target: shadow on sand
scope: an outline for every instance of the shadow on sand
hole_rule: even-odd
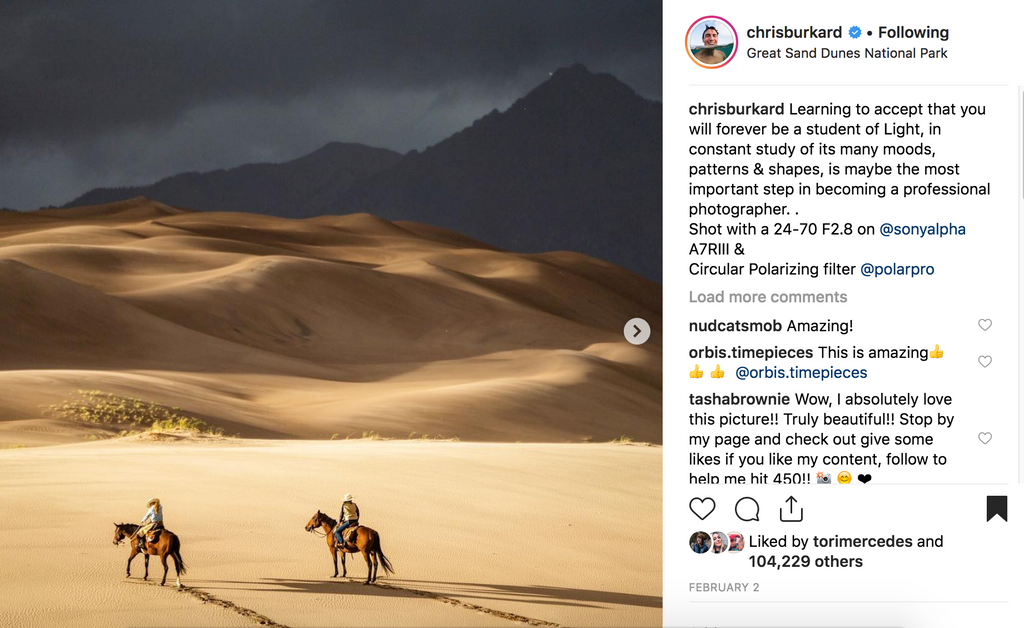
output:
[[[343,579],[307,580],[264,578],[257,581],[223,581],[219,580],[191,581],[193,585],[206,590],[234,590],[307,593],[322,595],[338,594],[383,597],[444,597],[462,600],[491,601],[512,601],[521,603],[589,608],[602,608],[606,605],[619,605],[650,608],[662,608],[662,597],[606,591],[546,586],[528,586],[413,580],[390,578],[380,581],[381,586],[364,586],[361,578]]]

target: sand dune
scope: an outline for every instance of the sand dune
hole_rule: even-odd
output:
[[[0,401],[0,448],[74,442],[110,431],[54,418],[43,409],[74,398],[78,390],[97,390],[178,408],[234,435],[261,438],[342,438],[370,432],[397,438],[426,434],[480,441],[568,442],[605,441],[624,435],[656,443],[661,441],[661,287],[599,260],[572,253],[514,254],[429,225],[393,223],[365,214],[322,217],[300,221],[237,213],[194,213],[140,198],[104,206],[0,214],[0,291],[9,296],[0,306],[0,384],[7,393]],[[655,333],[642,348],[624,342],[621,329],[635,315],[649,320]]]
[[[1,564],[0,626],[253,626],[257,623],[241,614],[245,609],[284,626],[517,626],[652,626],[661,624],[661,449],[642,446],[387,442],[238,441],[153,444],[116,441],[0,452],[0,530]],[[124,578],[127,549],[112,546],[113,523],[138,518],[142,504],[156,494],[165,504],[168,527],[182,538],[182,554],[188,570],[182,580],[189,592],[141,584],[142,561],[137,557],[131,581]],[[335,517],[343,492],[355,492],[364,524],[376,529],[396,574],[381,581],[387,588],[362,586],[366,565],[357,555],[347,559],[351,581],[332,580],[333,566],[324,540],[302,530],[318,508]],[[150,575],[158,580],[163,569],[152,559]]]
[[[20,214],[0,211],[0,428],[0,582],[0,625],[163,626],[648,626],[661,624],[661,448],[606,443],[619,436],[661,442],[661,291],[659,286],[604,262],[573,253],[513,254],[432,226],[390,222],[363,213],[298,221],[236,213],[192,213],[142,198],[111,205]],[[335,515],[344,492],[356,493],[365,524],[377,529],[397,574],[375,587],[334,579],[325,541],[302,530],[317,508]],[[112,546],[113,522],[136,520],[153,495],[166,503],[168,527],[181,536],[187,569],[183,591],[143,584],[139,558],[131,581],[123,577],[126,548]],[[59,407],[95,411],[107,399],[123,412],[182,413],[225,431],[221,438],[167,430],[114,437],[125,425],[73,420]],[[623,340],[622,325],[637,315],[652,323],[652,340],[639,348]],[[350,575],[362,580],[366,568],[359,557],[349,557]],[[163,575],[158,561],[151,561],[151,576]]]

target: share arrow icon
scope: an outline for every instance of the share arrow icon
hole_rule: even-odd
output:
[[[797,501],[795,497],[791,496],[786,501],[789,505],[788,513],[785,512],[785,508],[780,508],[780,520],[783,522],[802,522],[804,512],[802,506],[796,514],[794,511],[794,505]]]

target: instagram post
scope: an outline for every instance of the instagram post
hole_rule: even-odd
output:
[[[1018,628],[1023,625],[1021,307],[1024,182],[1024,52],[1011,31],[1024,15],[1015,4],[677,2],[668,0],[304,0],[249,2],[10,2],[0,5],[0,576],[0,626],[190,627],[483,626],[731,628]]]
[[[5,2],[0,8],[0,560],[0,626],[305,627],[362,626],[659,626],[663,624],[663,287],[663,3],[489,0],[485,2]],[[749,550],[750,530],[724,524],[707,530],[699,545],[738,563]],[[714,62],[736,38],[724,34],[696,51]]]

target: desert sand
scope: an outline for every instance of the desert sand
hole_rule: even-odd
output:
[[[295,220],[236,213],[196,213],[140,198],[109,205],[25,213],[0,212],[0,577],[0,626],[500,626],[648,626],[661,624],[661,287],[605,262],[569,252],[517,255],[439,228],[357,214]],[[344,493],[355,493],[364,524],[379,531],[384,552],[398,571],[375,586],[362,586],[367,568],[359,556],[348,557],[349,580],[335,580],[325,540],[303,530],[318,508],[336,518]],[[136,559],[131,580],[123,577],[128,548],[113,546],[114,523],[138,521],[152,496],[166,504],[166,526],[180,536],[187,570],[181,588],[156,586],[163,569],[152,559],[150,584],[142,582],[143,558]],[[112,399],[122,409],[174,413],[203,421],[221,437],[96,420],[96,399]],[[623,325],[635,316],[651,322],[652,339],[640,347],[624,341]]]
[[[214,441],[207,443],[139,443],[121,439],[75,445],[0,451],[0,578],[6,591],[0,602],[0,626],[250,626],[256,623],[235,609],[200,601],[195,590],[287,626],[495,626],[532,625],[649,626],[661,623],[661,448],[630,445],[453,443],[394,441]],[[324,540],[302,529],[318,508],[336,517],[344,491],[354,492],[364,524],[376,529],[396,573],[379,581],[395,589],[361,585],[367,569],[360,556],[348,556],[349,581],[332,580],[333,567]],[[113,523],[137,519],[153,495],[164,502],[167,527],[180,536],[187,570],[181,592],[174,588],[173,570],[165,588],[142,584],[142,557],[135,558],[132,580],[123,578],[128,549],[112,545]],[[152,558],[150,579],[158,583],[163,569]],[[458,600],[458,606],[423,594]]]
[[[0,215],[0,362],[0,448],[68,443],[105,435],[103,428],[54,419],[45,408],[74,399],[78,390],[95,390],[178,408],[230,433],[250,438],[345,438],[373,431],[387,437],[429,436],[493,442],[605,442],[621,436],[659,444],[661,437],[661,286],[599,260],[572,253],[520,254],[500,251],[448,231],[412,223],[391,223],[363,213],[298,221],[250,214],[189,212],[142,198],[104,206]],[[639,348],[623,341],[624,322],[639,315],[652,324],[652,339]]]

